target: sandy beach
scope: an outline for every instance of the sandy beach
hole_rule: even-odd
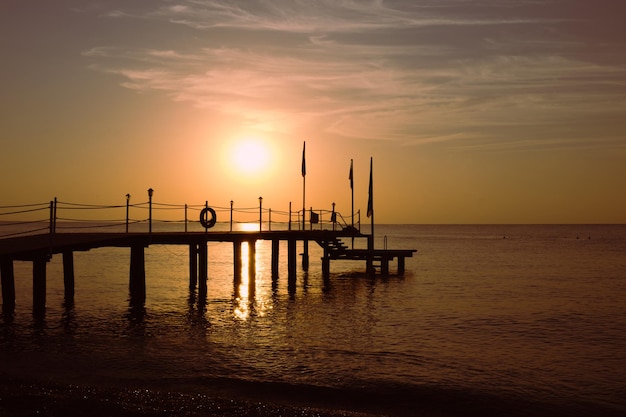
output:
[[[274,404],[269,402],[238,399],[228,399],[217,396],[134,388],[123,389],[84,387],[74,385],[30,384],[13,380],[3,380],[0,384],[0,415],[17,417],[36,416],[109,416],[128,417],[151,416],[195,416],[199,417],[222,416],[269,416],[366,417],[378,415],[374,414],[309,407]]]

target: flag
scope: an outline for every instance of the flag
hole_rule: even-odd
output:
[[[350,184],[350,188],[353,189],[353,160],[351,160],[349,175]]]
[[[369,185],[368,200],[367,213],[367,217],[369,217],[373,216],[373,177],[372,173],[373,169],[372,168],[373,164],[372,161],[372,157],[370,160],[370,170]]]
[[[302,176],[305,177],[306,175],[306,170],[305,151],[305,146],[306,142],[305,141],[303,145],[302,160],[302,169],[301,167]]]

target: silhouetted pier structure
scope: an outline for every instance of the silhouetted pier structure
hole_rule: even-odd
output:
[[[293,224],[291,209],[286,230],[272,230],[272,221],[265,223],[267,230],[263,230],[263,209],[258,207],[259,218],[258,231],[233,231],[233,206],[231,201],[230,229],[226,231],[214,231],[207,228],[203,231],[188,231],[188,221],[187,210],[191,207],[185,205],[184,232],[152,232],[152,201],[149,202],[148,232],[129,232],[128,200],[127,196],[126,221],[109,224],[101,224],[97,227],[125,227],[125,232],[93,232],[94,226],[90,223],[89,231],[57,232],[57,201],[49,203],[50,220],[46,228],[33,229],[35,234],[9,236],[0,239],[0,271],[2,288],[3,312],[11,314],[15,308],[14,261],[28,261],[33,263],[33,311],[41,312],[45,311],[46,295],[46,265],[53,255],[61,254],[63,258],[64,289],[66,302],[73,302],[75,277],[74,270],[74,252],[106,247],[121,247],[130,248],[129,290],[131,303],[144,304],[146,295],[145,249],[151,245],[183,245],[189,247],[189,284],[191,289],[198,288],[200,294],[206,294],[208,275],[208,242],[225,242],[233,245],[233,278],[236,284],[242,278],[242,243],[248,243],[249,276],[253,281],[255,273],[255,243],[259,240],[272,241],[271,270],[273,279],[279,275],[279,251],[281,241],[287,242],[287,268],[289,285],[295,285],[297,266],[297,243],[302,241],[302,268],[308,269],[308,242],[315,242],[323,249],[322,272],[325,279],[330,275],[330,260],[345,260],[366,261],[366,272],[374,274],[377,266],[382,274],[389,274],[389,262],[397,259],[397,274],[404,274],[406,257],[411,257],[416,250],[400,250],[374,249],[373,236],[363,234],[356,228],[347,224],[337,225],[337,219],[342,217],[333,211],[327,224],[333,230],[313,230],[313,223],[308,231],[300,220]],[[348,246],[344,239],[367,239],[367,249],[355,249]],[[205,206],[193,206],[204,215],[208,206],[205,202]],[[107,209],[114,209],[125,206],[101,206]],[[265,214],[271,219],[271,209]],[[291,229],[295,224],[302,229]],[[318,220],[323,213],[319,210]]]

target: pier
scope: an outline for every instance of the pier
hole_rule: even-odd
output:
[[[4,314],[12,314],[15,308],[14,261],[33,262],[33,312],[45,312],[46,294],[46,263],[55,255],[63,256],[63,269],[65,298],[67,302],[73,302],[75,277],[74,270],[74,253],[104,247],[122,247],[130,249],[129,291],[131,303],[141,305],[146,301],[145,249],[151,245],[182,245],[189,248],[189,287],[198,290],[200,294],[206,293],[209,259],[207,249],[207,242],[220,242],[233,245],[233,280],[238,283],[242,275],[242,245],[245,241],[250,249],[248,266],[254,265],[256,240],[272,241],[271,260],[271,277],[278,277],[280,242],[286,242],[288,255],[287,268],[289,285],[295,285],[298,255],[296,251],[298,241],[303,243],[302,268],[306,270],[309,264],[308,246],[310,242],[317,244],[323,249],[322,270],[325,280],[330,274],[331,261],[348,260],[365,262],[367,274],[375,274],[377,269],[383,274],[389,274],[389,263],[397,258],[397,274],[404,274],[406,257],[412,257],[415,250],[374,249],[373,236],[361,233],[359,228],[347,224],[339,213],[311,209],[309,225],[300,220],[305,214],[288,212],[288,222],[276,222],[278,212],[274,211],[274,222],[271,209],[264,212],[261,206],[255,212],[259,214],[258,230],[233,230],[233,204],[228,208],[217,208],[218,212],[230,210],[229,230],[211,230],[208,223],[215,223],[215,217],[207,220],[207,213],[217,211],[206,204],[197,206],[179,205],[164,205],[168,210],[184,208],[184,231],[153,231],[152,201],[147,202],[148,218],[138,222],[130,219],[128,197],[127,204],[119,206],[91,206],[57,202],[56,199],[38,210],[45,210],[49,215],[46,226],[15,233],[3,237],[0,233],[0,271],[2,290],[3,310]],[[71,221],[71,227],[57,222],[61,210],[78,208],[113,210],[126,209],[126,220],[109,222],[63,218],[65,222]],[[188,218],[188,209],[197,211],[205,231],[189,231],[189,224],[198,229],[198,221],[190,222]],[[147,223],[148,231],[137,232],[128,229],[130,224]],[[366,249],[356,249],[347,242],[366,238]],[[93,232],[104,227],[110,227],[111,231]],[[34,209],[12,211],[11,213],[30,212]],[[44,220],[31,222],[42,226]],[[331,219],[324,225],[319,219]],[[72,231],[62,232],[62,227],[67,227]],[[250,275],[254,278],[254,272],[251,267]],[[291,220],[295,213],[296,221]]]

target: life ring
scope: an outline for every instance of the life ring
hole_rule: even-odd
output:
[[[200,221],[201,225],[205,228],[212,228],[216,223],[216,213],[214,209],[210,207],[204,207],[200,213]],[[210,220],[207,215],[208,213],[212,214]]]

